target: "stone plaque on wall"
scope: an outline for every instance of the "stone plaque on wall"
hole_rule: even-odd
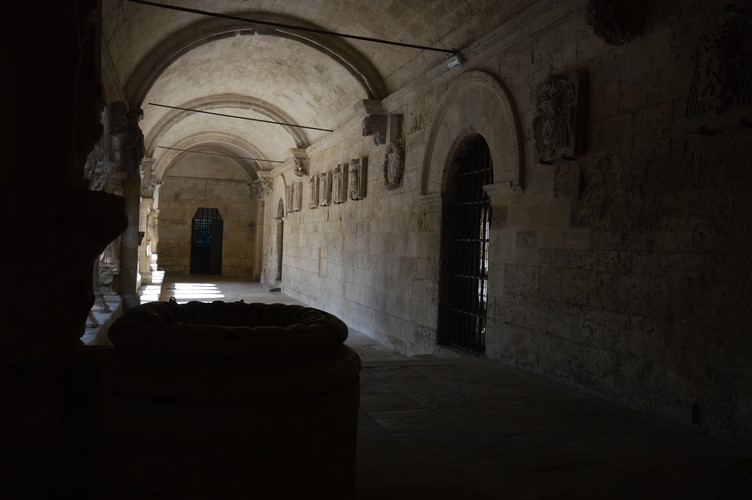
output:
[[[700,132],[712,132],[740,126],[749,126],[752,121],[752,45],[749,41],[752,34],[752,15],[730,8],[718,22],[700,37],[697,44],[694,58],[694,68],[686,108],[686,113],[690,127]]]
[[[329,172],[326,172],[319,175],[319,205],[323,207],[324,206],[329,206],[331,202],[331,184],[330,182],[331,176]]]
[[[404,173],[405,160],[404,155],[404,141],[401,138],[387,145],[384,158],[383,171],[385,183],[385,187],[389,190],[395,189],[401,186]]]
[[[292,208],[292,198],[293,194],[292,191],[292,187],[293,186],[289,185],[285,187],[285,201],[284,205],[287,207],[287,211],[289,212],[293,211]]]
[[[309,184],[309,193],[310,197],[309,204],[309,208],[314,209],[318,207],[319,201],[318,187],[319,177],[317,176],[311,176],[308,182]]]
[[[542,163],[551,163],[557,160],[575,159],[582,155],[584,151],[586,116],[587,73],[581,71],[551,76],[535,87],[535,102],[536,112],[533,122],[536,160]]]
[[[344,203],[347,199],[347,164],[343,165],[339,164],[334,170],[332,174],[332,202],[336,204]]]
[[[292,207],[291,211],[297,212],[302,210],[302,197],[303,185],[302,180],[293,184]]]
[[[363,157],[359,159],[354,159],[350,161],[348,174],[349,180],[349,199],[356,200],[364,199],[366,197],[367,177],[367,163],[368,157]]]

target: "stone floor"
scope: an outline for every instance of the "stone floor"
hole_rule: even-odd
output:
[[[691,427],[672,423],[623,407],[590,394],[564,387],[487,359],[471,356],[409,358],[398,354],[352,329],[346,343],[360,354],[362,361],[357,470],[358,500],[447,499],[717,499],[717,474],[719,466],[752,456],[752,449],[740,447],[708,436]],[[167,276],[160,287],[152,288],[143,300],[209,300],[299,303],[280,292],[270,292],[267,286],[212,276]]]

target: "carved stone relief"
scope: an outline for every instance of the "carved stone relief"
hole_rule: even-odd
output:
[[[366,197],[367,179],[367,168],[368,156],[358,159],[354,159],[350,161],[348,174],[349,180],[349,199],[356,200],[364,199]]]
[[[401,186],[404,173],[404,141],[400,139],[387,145],[383,166],[383,172],[385,181],[385,185],[388,190],[392,190]]]
[[[561,75],[551,75],[544,81],[536,86],[535,92],[536,114],[533,121],[536,160],[542,163],[550,163],[556,160],[577,158],[583,153],[584,149],[586,114],[586,90],[587,84],[586,73],[580,71]]]
[[[319,201],[318,186],[319,180],[319,176],[313,176],[308,180],[309,186],[309,192],[310,196],[309,207],[310,209],[314,209],[318,207]]]
[[[699,38],[694,57],[694,69],[686,107],[686,115],[690,120],[690,126],[702,132],[710,132],[740,126],[750,126],[752,115],[752,44],[748,43],[752,36],[752,15],[730,8],[724,15],[721,21]]]
[[[611,45],[622,45],[636,38],[642,31],[644,22],[645,10],[644,0],[631,0],[627,2],[620,0],[588,0],[586,12],[586,21],[601,40]]]
[[[336,204],[344,203],[347,199],[347,190],[348,186],[347,179],[347,164],[343,165],[339,164],[332,172],[332,202]]]
[[[293,211],[292,199],[293,195],[293,190],[292,185],[289,185],[285,187],[285,199],[284,206],[288,208],[287,209],[288,213]]]
[[[139,169],[140,170],[141,190],[141,196],[150,198],[153,197],[156,181],[154,173],[155,158],[142,158]]]
[[[319,205],[323,207],[324,206],[329,206],[331,202],[331,175],[328,171],[319,175]]]
[[[302,180],[293,184],[292,207],[291,211],[297,212],[302,210],[302,197],[303,185]]]

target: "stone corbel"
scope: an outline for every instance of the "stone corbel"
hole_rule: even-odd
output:
[[[294,172],[296,176],[301,177],[308,175],[309,167],[309,159],[307,155],[306,150],[302,148],[291,148],[292,157],[295,165]]]
[[[643,29],[646,8],[645,0],[632,0],[628,2],[621,0],[588,0],[585,19],[592,29],[595,35],[605,42],[611,45],[621,45],[629,42],[641,34]]]
[[[361,124],[363,137],[372,136],[375,145],[379,146],[386,143],[387,115],[382,106],[381,101],[373,99],[369,99],[358,102],[354,107],[357,114],[363,117]]]

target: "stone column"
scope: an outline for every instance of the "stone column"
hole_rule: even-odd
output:
[[[122,236],[121,245],[121,270],[119,282],[119,291],[122,297],[125,310],[140,305],[137,288],[138,278],[138,247],[144,234],[139,234],[139,214],[141,193],[140,166],[144,151],[144,138],[138,122],[142,116],[141,109],[127,113],[127,124],[123,138],[123,169],[127,174],[124,190],[124,194],[126,205],[125,211],[128,218],[128,226]]]
[[[152,283],[151,264],[150,254],[151,232],[148,227],[152,218],[151,213],[154,208],[154,195],[156,184],[154,173],[154,167],[155,159],[151,158],[142,158],[140,164],[139,170],[140,176],[140,187],[139,220],[138,232],[140,237],[138,252],[138,268],[140,276],[140,280],[136,281],[143,285]]]

